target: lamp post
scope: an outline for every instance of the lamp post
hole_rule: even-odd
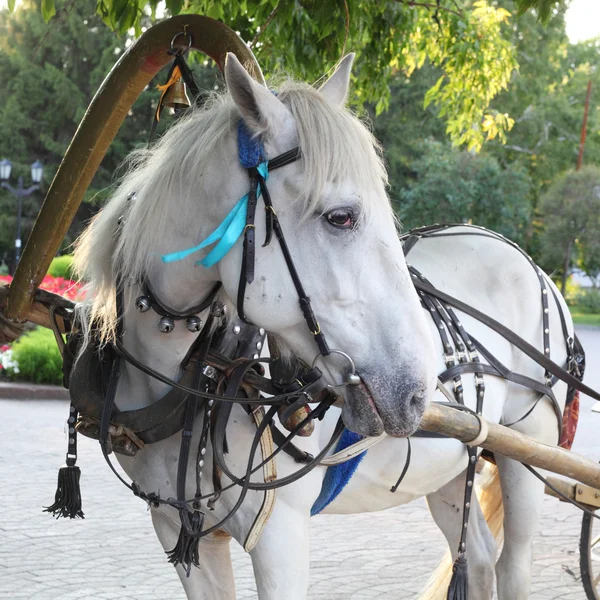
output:
[[[38,160],[31,165],[31,178],[34,184],[25,189],[23,177],[19,175],[16,188],[11,186],[8,182],[12,168],[12,163],[6,159],[0,160],[0,174],[1,186],[11,192],[17,199],[17,227],[15,241],[15,268],[19,261],[21,252],[21,230],[22,208],[22,199],[30,195],[39,189],[39,185],[43,176],[43,164]]]

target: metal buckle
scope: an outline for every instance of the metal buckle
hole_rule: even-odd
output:
[[[206,364],[202,369],[202,374],[208,378],[215,382],[218,382],[219,378],[219,374],[217,370],[217,369],[210,365]]]

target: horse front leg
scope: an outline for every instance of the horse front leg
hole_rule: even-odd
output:
[[[230,553],[230,542],[231,538],[228,534],[217,532],[201,539],[199,546],[199,568],[193,567],[188,578],[184,569],[179,564],[176,568],[188,600],[235,600],[236,596],[235,584]],[[161,510],[152,509],[151,512],[153,524],[158,537],[165,551],[171,550],[177,544],[180,528],[180,523],[175,510],[172,518]]]
[[[250,552],[256,581],[259,600],[303,600],[307,597],[309,582],[309,513],[288,506],[278,499],[278,503],[255,548]]]

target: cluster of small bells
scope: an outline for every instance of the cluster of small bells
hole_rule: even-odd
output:
[[[175,319],[171,316],[167,315],[161,317],[158,323],[158,328],[161,333],[169,333],[173,331],[175,326]],[[198,316],[190,316],[185,319],[186,323],[186,327],[190,332],[195,333],[199,332],[201,330],[203,322]],[[135,302],[136,309],[142,313],[149,311],[152,307],[150,299],[146,296],[139,296]]]

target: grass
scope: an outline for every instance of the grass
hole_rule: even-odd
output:
[[[596,326],[600,327],[600,314],[582,312],[577,309],[577,307],[571,307],[571,315],[575,324],[583,325]]]

